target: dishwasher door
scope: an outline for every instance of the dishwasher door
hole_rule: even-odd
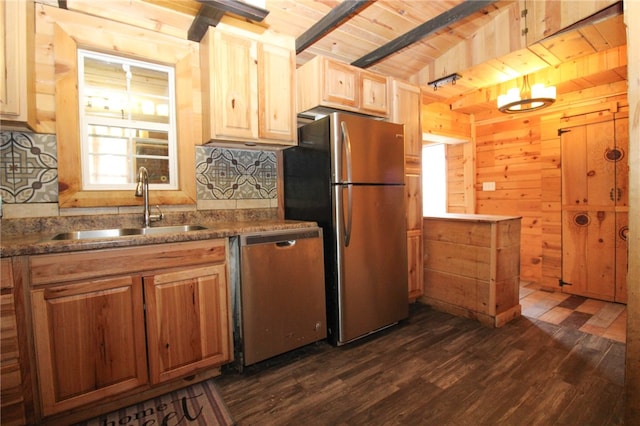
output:
[[[327,337],[322,228],[313,227],[300,229],[240,235],[240,273],[241,347],[242,365],[250,365]]]

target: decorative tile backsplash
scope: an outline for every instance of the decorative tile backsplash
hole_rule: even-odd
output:
[[[15,132],[0,132],[0,192],[3,203],[37,203],[58,202],[58,183],[56,135]]]
[[[197,196],[198,200],[277,200],[276,183],[276,157],[274,152],[229,149],[216,147],[202,146],[196,148],[196,168],[195,173]],[[0,191],[2,203],[10,204],[33,203],[58,203],[58,184],[56,136],[22,132],[6,132],[0,132]]]
[[[197,196],[199,200],[222,200],[271,199],[277,198],[276,187],[276,158],[274,152],[270,152],[228,149],[215,147],[200,147],[196,152],[196,166]]]

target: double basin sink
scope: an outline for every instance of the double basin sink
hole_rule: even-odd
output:
[[[110,229],[92,230],[74,231],[62,233],[55,235],[51,240],[78,240],[98,238],[110,238],[127,236],[148,235],[155,235],[203,230],[208,228],[198,225],[177,225],[175,226],[147,227],[135,228],[120,228]]]

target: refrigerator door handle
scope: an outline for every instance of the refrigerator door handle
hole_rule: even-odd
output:
[[[351,149],[351,143],[346,122],[342,121],[341,123],[341,127],[343,138],[342,148],[346,155],[347,181],[347,219],[345,225],[345,236],[344,240],[345,248],[349,246],[352,228],[352,215],[353,205],[352,182],[352,172]],[[344,190],[344,183],[343,188]]]
[[[352,227],[353,193],[353,184],[346,184],[342,186],[343,190],[344,190],[346,186],[347,194],[347,218],[344,230],[345,234],[344,238],[344,242],[345,248],[349,246],[350,242]]]
[[[341,128],[343,137],[342,148],[345,153],[346,157],[347,179],[347,183],[352,183],[352,166],[351,147],[351,143],[347,126],[347,122],[341,121]]]

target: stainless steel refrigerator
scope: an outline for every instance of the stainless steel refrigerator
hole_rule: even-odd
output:
[[[404,171],[404,143],[403,126],[352,114],[333,112],[327,116],[300,127],[298,145],[283,151],[285,218],[315,221],[323,228],[328,340],[335,345],[340,345],[365,336],[394,324],[408,316],[407,256],[406,239]]]

